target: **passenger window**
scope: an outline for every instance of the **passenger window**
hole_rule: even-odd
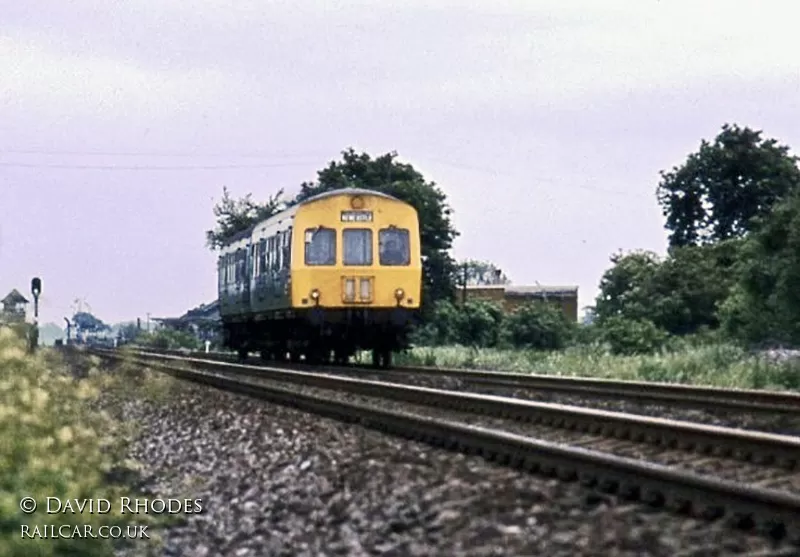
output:
[[[305,265],[334,265],[336,260],[336,237],[335,230],[321,227],[306,230],[305,239]]]
[[[343,265],[364,266],[372,265],[373,258],[372,249],[372,230],[366,229],[345,229],[343,232]]]
[[[409,230],[393,227],[380,230],[379,235],[380,264],[384,266],[404,266],[410,264],[410,253]]]
[[[263,275],[266,270],[266,239],[261,239],[259,242],[259,275]]]
[[[285,269],[289,269],[291,265],[291,230],[288,230],[284,235],[284,261]]]
[[[281,247],[282,241],[282,233],[278,233],[275,238],[275,254],[276,258],[275,267],[276,271],[282,270],[282,251]]]

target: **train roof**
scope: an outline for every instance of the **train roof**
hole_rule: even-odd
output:
[[[327,191],[306,199],[299,203],[300,205],[339,195],[371,195],[397,201],[401,201],[397,198],[385,193],[370,189],[349,187],[347,188],[341,188]]]
[[[284,218],[292,216],[300,206],[316,201],[340,195],[370,195],[397,201],[401,200],[388,194],[374,190],[362,188],[347,187],[331,190],[318,194],[286,208],[285,209],[238,232],[227,240],[222,248],[223,251],[235,243],[252,236],[254,229],[278,218]]]

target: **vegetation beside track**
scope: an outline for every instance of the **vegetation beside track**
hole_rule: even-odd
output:
[[[651,354],[615,355],[602,345],[576,345],[563,350],[546,352],[534,350],[489,348],[472,348],[456,345],[446,346],[416,347],[404,354],[398,354],[395,359],[396,365],[468,368],[526,373],[609,378],[627,380],[667,382],[735,388],[800,389],[800,361],[775,362],[749,352],[734,344],[720,343],[693,345],[686,343]]]
[[[71,368],[59,352],[45,349],[34,355],[26,354],[26,344],[18,332],[8,327],[0,327],[0,436],[0,467],[4,472],[0,478],[0,555],[15,557],[69,555],[92,557],[114,554],[114,540],[73,538],[27,539],[21,536],[23,524],[33,533],[35,527],[69,525],[91,525],[95,535],[101,526],[120,526],[125,533],[127,526],[149,524],[150,543],[143,539],[142,549],[155,550],[159,538],[153,530],[158,521],[151,516],[120,513],[119,497],[137,497],[131,486],[138,480],[138,463],[126,459],[128,445],[136,428],[121,418],[121,406],[113,403],[143,393],[152,396],[165,392],[165,378],[154,382],[143,372],[139,373],[139,382],[131,386],[131,370],[121,368],[117,374],[100,374],[96,357],[82,360]],[[46,514],[46,497],[56,497],[60,500],[102,498],[117,504],[106,514]],[[22,513],[19,502],[25,497],[34,497],[39,509],[33,514]]]

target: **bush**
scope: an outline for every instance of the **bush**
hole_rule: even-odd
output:
[[[469,301],[459,308],[458,316],[455,322],[456,335],[460,344],[476,347],[490,347],[495,346],[499,343],[504,318],[503,313],[499,306],[490,302],[479,300]]]
[[[411,339],[413,344],[425,346],[455,344],[467,346],[484,347],[496,346],[500,340],[503,320],[502,310],[495,304],[481,300],[469,301],[462,306],[456,306],[452,303],[447,301],[438,301],[434,308],[431,320],[423,327],[414,332]]]
[[[657,328],[653,322],[645,319],[630,319],[623,317],[611,317],[604,320],[600,325],[600,337],[602,341],[608,344],[612,354],[625,355],[653,353],[662,347],[667,339],[667,333]]]
[[[183,348],[194,350],[200,350],[202,342],[194,336],[188,333],[167,328],[163,328],[151,333],[142,333],[136,339],[137,344],[147,347],[166,350],[173,350]]]
[[[612,355],[607,346],[597,344],[573,346],[560,351],[502,350],[494,348],[476,349],[454,346],[415,348],[404,354],[398,354],[396,361],[399,365],[420,365],[446,367],[466,367],[479,369],[543,374],[609,378],[643,381],[656,381],[738,388],[800,389],[800,361],[775,362],[750,354],[739,346],[723,343],[709,344],[704,341],[693,347],[688,345],[675,352],[664,348],[656,354]]]
[[[511,345],[518,348],[526,348],[538,350],[557,350],[563,348],[574,336],[576,325],[567,319],[561,309],[547,304],[533,302],[522,306],[506,318],[505,333]]]
[[[96,534],[100,526],[128,526],[151,520],[145,516],[119,514],[119,504],[107,514],[46,514],[41,508],[47,497],[57,497],[62,500],[100,498],[119,501],[120,496],[136,497],[125,486],[112,480],[114,476],[128,476],[136,470],[135,463],[123,460],[126,450],[125,425],[93,407],[104,379],[94,368],[86,379],[74,379],[51,351],[43,350],[32,356],[27,354],[24,340],[9,327],[0,327],[0,452],[3,473],[0,477],[0,522],[3,526],[0,536],[0,556],[31,556],[80,555],[90,557],[113,554],[113,540],[95,539],[25,539],[21,537],[23,524],[32,530],[37,526],[71,524],[91,525]],[[36,514],[24,514],[18,506],[22,497],[32,497],[41,504]]]

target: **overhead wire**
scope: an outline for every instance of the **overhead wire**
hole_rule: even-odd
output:
[[[328,156],[330,153],[313,153],[283,154],[261,152],[233,153],[150,152],[112,151],[69,151],[26,149],[0,149],[0,154],[58,156],[93,156],[126,157],[223,158],[307,158],[314,157],[314,159],[264,163],[260,164],[180,165],[131,165],[69,164],[43,163],[0,162],[0,167],[15,168],[77,170],[126,171],[169,171],[257,169],[306,166],[317,164],[320,156]],[[534,176],[530,180],[540,183],[544,182],[561,188],[582,190],[621,196],[641,198],[650,197],[640,193],[627,192],[582,184],[567,183],[563,180],[540,176]],[[435,158],[423,157],[429,162],[463,170],[517,178],[510,173],[488,168]]]
[[[0,154],[59,156],[109,156],[132,157],[195,157],[200,158],[204,157],[215,158],[304,158],[326,156],[330,152],[315,152],[295,153],[261,152],[256,151],[248,152],[211,153],[195,152],[160,151],[148,152],[114,151],[67,151],[32,149],[0,149]]]
[[[87,170],[104,170],[145,171],[168,170],[209,170],[232,169],[252,169],[299,166],[306,166],[314,163],[310,162],[296,162],[244,165],[191,165],[169,166],[155,166],[143,165],[131,166],[109,165],[86,165],[52,164],[10,163],[0,162],[0,167],[33,168],[68,169]]]

